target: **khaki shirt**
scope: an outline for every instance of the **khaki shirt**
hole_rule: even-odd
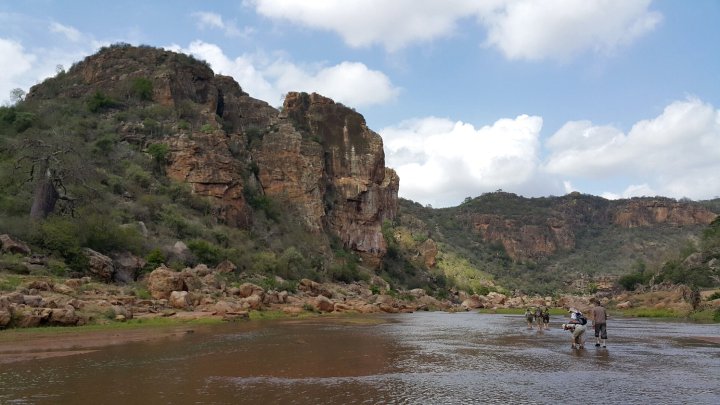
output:
[[[593,319],[594,324],[599,324],[606,323],[607,318],[607,314],[605,308],[601,306],[596,306],[592,309],[592,313]]]

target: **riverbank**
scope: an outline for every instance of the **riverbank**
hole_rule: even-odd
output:
[[[600,301],[612,314],[642,317],[671,317],[703,322],[720,322],[720,300],[702,300],[696,312],[688,301],[685,286],[663,286],[655,291],[612,295],[606,291],[587,296],[563,295],[552,297],[519,295],[509,296],[494,291],[484,295],[471,294],[461,291],[451,291],[444,297],[432,297],[424,289],[395,290],[377,275],[367,282],[341,283],[319,283],[306,279],[295,282],[272,278],[242,278],[221,266],[215,268],[199,265],[194,268],[175,271],[162,266],[150,273],[141,281],[123,284],[109,284],[96,281],[88,277],[76,279],[0,274],[0,315],[0,329],[33,328],[48,326],[73,326],[133,323],[143,324],[194,320],[212,322],[311,316],[318,314],[350,314],[395,313],[426,311],[444,311],[451,312],[481,310],[499,313],[522,313],[526,307],[549,307],[554,315],[564,314],[567,308],[574,307],[586,312],[594,305],[592,301]]]

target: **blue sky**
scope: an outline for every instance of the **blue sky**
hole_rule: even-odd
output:
[[[67,67],[107,44],[118,42],[151,45],[190,53],[209,62],[216,72],[232,75],[249,94],[278,107],[286,91],[315,91],[357,109],[384,139],[387,165],[399,171],[401,196],[437,207],[456,205],[465,198],[500,189],[526,196],[564,195],[572,190],[612,198],[661,195],[677,198],[706,199],[720,196],[720,29],[720,0],[625,0],[355,0],[319,1],[257,0],[210,2],[172,1],[0,1],[0,99],[8,103],[12,88],[26,89],[55,72],[58,65]]]

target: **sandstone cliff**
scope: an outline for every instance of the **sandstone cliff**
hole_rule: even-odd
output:
[[[107,119],[119,122],[118,130],[124,141],[145,147],[154,144],[165,144],[170,151],[164,162],[166,175],[175,181],[189,184],[193,193],[212,201],[214,219],[231,226],[248,227],[253,220],[253,213],[247,198],[255,196],[271,198],[298,216],[308,232],[327,241],[337,236],[345,247],[356,251],[373,266],[378,266],[386,250],[386,243],[380,231],[383,220],[395,218],[399,178],[394,171],[385,167],[382,138],[366,126],[364,118],[353,110],[317,94],[289,93],[281,111],[249,96],[232,78],[214,74],[207,64],[181,54],[149,47],[121,46],[107,48],[75,65],[67,72],[31,89],[27,97],[30,102],[62,98],[81,100],[96,98],[108,106],[104,113]],[[152,118],[126,119],[129,104]],[[150,94],[138,93],[137,86],[143,85],[152,90]]]
[[[460,218],[470,224],[472,230],[485,242],[500,244],[511,259],[520,261],[546,258],[560,252],[575,250],[579,233],[586,233],[589,228],[606,229],[612,227],[623,229],[642,227],[683,227],[706,226],[716,218],[717,214],[699,205],[662,198],[641,198],[611,201],[596,197],[573,193],[563,197],[529,199],[506,193],[490,193],[460,207]]]

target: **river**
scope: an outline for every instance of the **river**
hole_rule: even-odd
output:
[[[720,336],[720,326],[643,319],[611,318],[608,324],[608,349],[595,348],[590,335],[585,350],[571,350],[569,333],[561,330],[562,317],[552,317],[550,331],[527,330],[522,316],[461,313],[424,312],[412,314],[305,320],[255,321],[209,327],[193,327],[193,332],[178,337],[109,347],[82,355],[0,364],[0,404],[448,404],[505,403],[547,404],[563,403],[720,404],[720,345],[697,338]]]

